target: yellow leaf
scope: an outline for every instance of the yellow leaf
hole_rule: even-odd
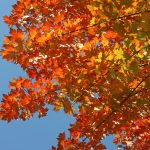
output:
[[[77,82],[77,83],[81,83],[82,80],[80,78]]]
[[[100,26],[101,28],[106,27],[107,24],[104,22],[105,23],[100,23]]]
[[[139,53],[136,55],[140,58],[143,58],[145,56],[143,54]]]
[[[93,6],[91,5],[87,5],[87,7],[93,16],[96,15],[96,10],[98,10],[98,7]]]
[[[94,16],[90,22],[90,25],[92,25],[96,23],[96,18]]]
[[[123,53],[124,54],[123,50],[120,48],[118,43],[116,43],[114,49],[115,59],[124,59]]]
[[[62,102],[58,101],[56,101],[54,106],[54,110],[57,111],[59,111],[63,106]]]
[[[79,17],[78,20],[77,18],[73,24],[76,25],[80,22],[81,22],[81,19]]]
[[[108,55],[106,59],[107,60],[108,60],[112,61],[114,58],[114,54],[110,52],[109,54],[108,52]]]
[[[98,55],[98,59],[97,57],[96,62],[99,62],[99,64],[102,60],[102,53],[101,51]]]
[[[132,13],[134,9],[130,7],[125,10],[123,11],[128,14]]]
[[[59,28],[56,32],[59,37],[62,37],[63,33],[64,32],[60,29]]]
[[[103,36],[105,35],[103,33],[102,36],[102,42],[103,46],[108,46],[109,44],[109,40]]]

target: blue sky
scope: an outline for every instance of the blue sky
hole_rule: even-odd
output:
[[[72,117],[68,115],[64,115],[63,111],[57,112],[51,111],[51,109],[48,113],[48,115],[44,118],[39,119],[36,115],[31,119],[27,121],[24,122],[19,120],[17,121],[12,121],[11,123],[3,122],[5,121],[0,121],[0,150],[50,150],[52,145],[56,145],[57,142],[56,137],[57,139],[59,133],[65,131],[69,128],[69,124],[74,122],[73,118]],[[25,72],[21,69],[18,65],[7,62],[0,57],[0,98],[2,98],[2,94],[9,92],[9,90],[8,86],[10,81],[14,78],[16,78],[20,76],[26,76]],[[15,4],[17,0],[2,0],[0,6],[0,47],[2,46],[3,40],[4,35],[8,35],[9,34],[9,30],[6,24],[4,23],[3,18],[4,15],[9,15],[11,11],[11,5]],[[107,144],[107,149],[111,150],[115,150],[116,149],[113,144],[112,146],[112,142],[113,136],[106,138],[107,139],[103,141]]]

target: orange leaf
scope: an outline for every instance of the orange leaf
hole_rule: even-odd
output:
[[[68,100],[64,99],[63,102],[64,109],[65,113],[72,114],[73,113],[73,109],[70,102]]]
[[[22,105],[26,105],[30,103],[28,102],[30,102],[28,97],[26,97],[22,99],[21,103]]]
[[[11,22],[10,18],[11,17],[5,16],[3,17],[6,24],[11,24]]]
[[[22,84],[22,85],[24,88],[28,88],[31,84],[32,83],[28,80],[24,80]]]
[[[29,32],[29,39],[33,40],[37,34],[38,30],[35,26],[31,26]]]
[[[64,77],[64,73],[62,69],[60,67],[55,69],[54,68],[54,73],[52,74],[56,77],[60,77],[63,78]]]

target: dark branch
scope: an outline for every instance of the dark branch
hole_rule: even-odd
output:
[[[142,81],[137,84],[137,85],[128,95],[119,105],[122,106],[127,100],[128,102],[128,100],[133,94],[136,90],[146,79],[150,77],[150,74],[148,74],[145,78],[141,80]],[[99,123],[96,127],[95,129],[97,129],[104,123],[114,115],[114,113],[115,113],[120,109],[114,109],[107,117],[100,122]],[[83,140],[83,143],[87,138],[86,136]]]
[[[131,14],[125,15],[110,19],[107,21],[99,22],[89,26],[83,27],[79,29],[71,31],[65,32],[67,33],[62,34],[62,36],[76,32],[90,28],[98,25],[102,23],[104,23],[117,20],[129,17],[137,15],[148,12],[150,12],[150,10],[143,10],[145,11],[141,11]]]

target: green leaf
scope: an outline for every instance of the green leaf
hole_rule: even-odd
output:
[[[135,74],[139,73],[138,72],[138,66],[137,62],[131,62],[129,69]]]
[[[120,34],[124,34],[125,33],[124,28],[120,23],[115,23],[114,26],[114,30],[115,30]]]

